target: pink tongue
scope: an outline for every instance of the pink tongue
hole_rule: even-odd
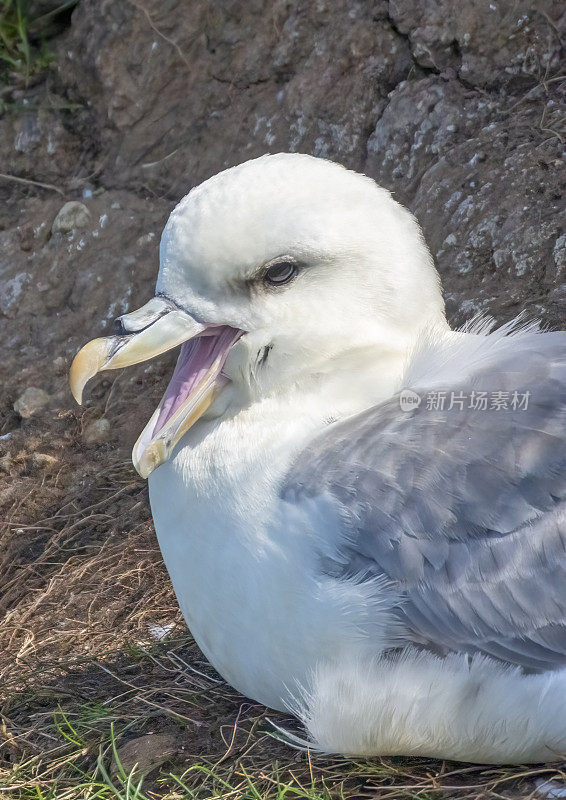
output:
[[[152,438],[159,432],[206,374],[214,362],[218,359],[215,371],[216,375],[220,373],[232,344],[241,336],[242,331],[228,326],[219,326],[206,329],[202,334],[182,344],[181,349],[173,375],[162,400],[161,409],[152,434]]]

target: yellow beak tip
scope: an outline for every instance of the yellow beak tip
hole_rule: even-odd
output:
[[[143,479],[147,479],[151,473],[167,460],[169,454],[165,443],[161,440],[157,440],[152,442],[143,450],[138,459],[137,454],[137,442],[132,453],[132,460],[134,468]]]
[[[87,343],[76,355],[71,365],[69,376],[70,389],[74,398],[79,405],[82,405],[83,390],[87,382],[106,366],[108,359],[108,347],[107,340],[102,338],[98,338]]]
[[[71,385],[71,392],[73,396],[74,399],[79,406],[82,406],[82,390],[83,389],[79,390]]]

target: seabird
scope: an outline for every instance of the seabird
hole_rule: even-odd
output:
[[[71,388],[79,403],[85,383],[99,371],[139,363],[180,345],[179,359],[165,395],[133,448],[133,465],[149,482],[150,502],[160,545],[182,612],[197,643],[218,672],[242,693],[274,709],[293,710],[304,723],[311,747],[347,755],[412,754],[480,762],[533,762],[558,759],[566,755],[566,334],[513,323],[494,331],[484,322],[454,332],[447,323],[438,275],[415,218],[371,179],[325,160],[298,154],[267,155],[224,171],[195,188],[175,207],[162,234],[156,295],[140,309],[119,318],[120,334],[88,342],[71,365]]]

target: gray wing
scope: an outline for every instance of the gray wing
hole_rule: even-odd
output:
[[[329,428],[303,451],[286,478],[282,498],[292,502],[303,497],[319,497],[330,506],[331,519],[339,529],[339,541],[320,555],[320,570],[338,580],[389,579],[399,599],[394,612],[404,631],[403,645],[412,643],[439,651],[479,652],[534,670],[554,669],[566,663],[566,332],[511,336],[502,348],[455,385],[443,386],[448,392],[445,410],[428,409],[425,389],[414,387],[424,399],[419,407],[403,413],[398,397]],[[508,409],[486,410],[468,408],[471,391],[508,392]],[[451,390],[466,396],[465,407],[448,409]],[[523,399],[527,391],[527,408],[511,408]],[[519,396],[511,405],[514,390]]]

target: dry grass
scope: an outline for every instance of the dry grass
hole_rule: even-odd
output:
[[[107,444],[85,450],[79,439],[85,416],[64,410],[49,425],[25,424],[18,430],[11,417],[0,430],[12,429],[1,487],[0,565],[2,585],[0,612],[0,798],[35,800],[89,798],[132,800],[199,798],[246,798],[264,800],[380,797],[385,800],[535,797],[535,779],[566,779],[566,775],[556,768],[489,768],[419,759],[390,758],[356,762],[295,751],[279,739],[269,720],[293,730],[295,722],[245,699],[224,684],[205,661],[184,626],[154,538],[144,483],[136,477],[124,454]],[[117,425],[124,410],[117,404],[111,413]],[[37,459],[38,451],[58,460]]]

